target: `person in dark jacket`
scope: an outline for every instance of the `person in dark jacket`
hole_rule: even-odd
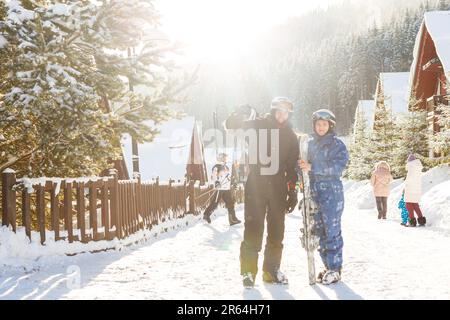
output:
[[[211,223],[211,215],[218,206],[221,200],[223,200],[228,211],[229,223],[231,227],[242,222],[236,217],[235,208],[234,198],[232,192],[232,188],[231,184],[232,180],[232,173],[230,169],[227,164],[227,154],[221,152],[217,157],[217,162],[212,169],[211,181],[214,183],[215,192],[211,195],[211,200],[209,205],[205,211],[203,216],[205,220],[209,223]]]
[[[258,255],[262,248],[265,221],[267,218],[267,237],[264,255],[263,272],[263,281],[267,283],[287,284],[287,277],[280,271],[285,225],[285,218],[286,212],[293,212],[297,203],[297,194],[296,185],[297,179],[296,166],[299,155],[299,147],[296,136],[288,121],[294,105],[286,98],[275,98],[271,105],[271,113],[263,117],[258,117],[255,110],[247,107],[247,112],[236,112],[228,118],[225,125],[227,130],[235,129],[254,130],[256,140],[249,141],[250,157],[250,171],[245,187],[245,196],[244,211],[245,223],[244,238],[241,244],[240,253],[241,272],[244,286],[248,288],[253,287],[258,270]],[[270,163],[265,159],[268,155],[271,159]]]
[[[343,242],[341,227],[341,219],[344,208],[344,198],[343,185],[341,181],[341,177],[349,159],[349,154],[345,145],[337,136],[334,130],[336,123],[335,115],[330,111],[326,109],[322,109],[313,114],[313,119],[314,133],[308,145],[308,161],[301,160],[299,163],[300,168],[309,172],[311,184],[311,194],[319,209],[315,217],[315,231],[319,237],[319,253],[326,269],[318,274],[318,281],[326,285],[338,282],[341,278]]]

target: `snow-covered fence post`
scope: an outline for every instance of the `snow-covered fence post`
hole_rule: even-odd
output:
[[[116,231],[116,236],[120,239],[124,238],[123,237],[121,221],[119,210],[120,204],[119,205],[118,186],[118,174],[117,170],[115,170],[110,172],[113,179],[112,178],[111,195],[111,225],[115,227]]]
[[[134,175],[137,180],[135,191],[135,201],[136,207],[135,205],[136,211],[136,227],[135,232],[139,230],[144,229],[143,216],[142,194],[142,185],[141,174],[135,171]]]
[[[16,197],[15,190],[13,190],[14,184],[15,186],[16,180],[15,171],[11,169],[5,169],[2,173],[2,225],[7,226],[11,225],[14,232],[16,231]]]
[[[67,234],[69,243],[72,243],[74,241],[73,230],[72,203],[72,182],[66,181],[64,183],[64,216],[65,227]],[[44,223],[44,227],[45,229],[45,225]]]
[[[190,180],[189,183],[189,191],[188,189],[189,197],[189,209],[188,213],[193,214],[195,214],[195,182],[194,180]]]
[[[188,212],[188,206],[187,202],[188,196],[187,182],[185,179],[184,182],[183,192],[184,206],[184,214],[185,216]]]

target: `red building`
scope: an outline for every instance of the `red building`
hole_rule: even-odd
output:
[[[418,108],[428,111],[428,120],[430,135],[440,131],[440,127],[437,123],[437,116],[436,107],[439,105],[449,105],[450,81],[450,11],[437,11],[426,13],[415,44],[414,60],[411,71],[411,98],[410,109]]]

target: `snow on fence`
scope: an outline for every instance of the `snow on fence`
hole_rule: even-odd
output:
[[[85,243],[92,241],[123,239],[141,230],[149,228],[167,220],[177,219],[187,214],[199,214],[206,206],[214,189],[209,186],[201,186],[197,183],[175,183],[171,181],[167,183],[160,183],[158,179],[152,182],[142,182],[140,178],[129,180],[118,180],[115,174],[108,177],[95,177],[71,179],[55,178],[17,179],[13,170],[5,170],[2,174],[1,182],[2,214],[2,225],[10,227],[15,233],[18,226],[24,227],[27,236],[31,239],[31,231],[39,231],[41,244],[45,244],[46,238],[46,232],[54,232],[55,241],[66,240],[70,243],[77,241]]]

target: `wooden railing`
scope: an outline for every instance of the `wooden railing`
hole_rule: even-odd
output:
[[[90,241],[109,240],[116,238],[122,239],[140,230],[151,228],[163,221],[181,218],[186,214],[199,214],[205,209],[214,190],[209,186],[201,186],[197,183],[192,182],[188,184],[172,181],[165,183],[158,180],[150,182],[142,182],[140,178],[122,181],[117,179],[117,176],[70,179],[53,179],[49,178],[27,179],[17,179],[13,170],[6,170],[2,175],[1,183],[2,213],[2,225],[10,226],[15,233],[18,226],[24,227],[27,236],[31,239],[32,230],[38,232],[40,236],[40,242],[44,245],[49,236],[54,237],[55,241],[65,239],[69,242],[80,241],[85,243]]]

